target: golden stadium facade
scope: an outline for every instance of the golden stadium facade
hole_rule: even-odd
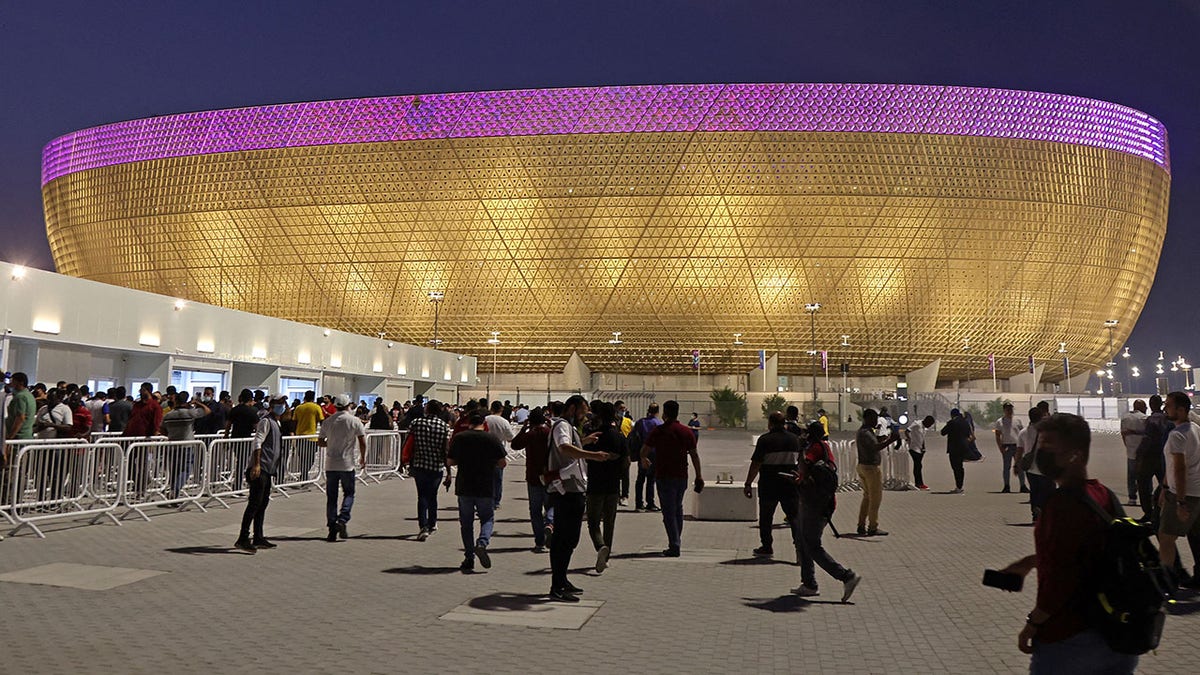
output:
[[[222,306],[423,345],[433,339],[435,316],[442,349],[490,357],[492,331],[499,331],[499,372],[557,372],[576,351],[593,370],[612,372],[691,372],[695,349],[705,372],[744,372],[757,365],[759,349],[780,354],[779,372],[808,373],[811,343],[856,374],[899,374],[941,358],[943,376],[984,376],[991,353],[1001,375],[1023,371],[1030,356],[1057,362],[1064,352],[1081,368],[1110,358],[1106,320],[1119,321],[1112,337],[1118,347],[1133,327],[1152,284],[1166,226],[1170,173],[1166,130],[1156,119],[1124,106],[1072,96],[980,88],[870,84],[717,84],[477,92],[328,101],[189,113],[117,123],[66,134],[45,147],[42,179],[48,239],[62,273]],[[811,326],[806,303],[821,304]]]

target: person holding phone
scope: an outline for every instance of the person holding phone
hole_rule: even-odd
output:
[[[754,557],[773,558],[773,521],[777,506],[782,508],[788,523],[798,565],[802,558],[802,544],[799,526],[800,495],[792,475],[800,460],[801,448],[800,437],[787,431],[785,415],[779,411],[773,411],[768,418],[768,431],[757,438],[744,486],[744,493],[747,498],[754,498],[753,483],[758,476],[759,530],[761,546],[753,551]]]

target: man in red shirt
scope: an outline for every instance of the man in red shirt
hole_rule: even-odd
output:
[[[1139,657],[1117,653],[1110,649],[1100,632],[1090,626],[1084,613],[1091,594],[1084,580],[1092,576],[1091,565],[1101,556],[1107,526],[1085,501],[1088,497],[1110,514],[1119,515],[1119,502],[1110,490],[1087,474],[1091,432],[1086,422],[1077,415],[1058,413],[1041,422],[1038,429],[1036,465],[1043,477],[1056,483],[1059,488],[1047,500],[1035,527],[1035,553],[1012,564],[1003,571],[1024,576],[1036,567],[1038,583],[1036,604],[1019,635],[1018,646],[1021,651],[1032,655],[1030,673],[1089,672],[1134,673]]]
[[[655,477],[664,526],[667,534],[668,546],[662,553],[667,557],[679,557],[683,524],[683,498],[687,488],[688,476],[687,461],[689,455],[696,473],[695,488],[698,493],[703,487],[701,464],[696,448],[696,438],[689,428],[678,421],[679,403],[671,399],[663,404],[663,424],[657,427],[645,438],[640,460],[642,468],[649,469],[652,463],[655,470]]]
[[[142,437],[148,439],[157,434],[162,424],[163,412],[161,406],[153,396],[153,384],[146,382],[139,388],[139,400],[134,403],[130,416],[123,433],[127,437]],[[129,457],[131,469],[130,475],[134,492],[134,497],[139,499],[145,494],[148,478],[147,470],[147,450],[133,451]]]

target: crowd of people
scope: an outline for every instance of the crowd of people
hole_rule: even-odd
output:
[[[15,372],[6,406],[6,439],[79,437],[102,430],[182,441],[204,432],[253,439],[243,469],[249,495],[235,547],[248,552],[276,546],[264,534],[264,519],[285,435],[312,435],[325,454],[328,542],[346,539],[355,497],[355,468],[366,468],[366,435],[371,428],[407,431],[401,464],[416,486],[418,541],[426,541],[438,531],[438,492],[454,486],[463,554],[461,572],[492,567],[489,551],[510,448],[523,452],[533,553],[549,554],[551,599],[576,603],[582,591],[567,574],[585,526],[596,557],[590,567],[603,574],[613,550],[618,511],[634,490],[635,511],[661,512],[668,558],[681,556],[685,491],[704,489],[696,417],[684,424],[676,400],[652,405],[636,420],[621,401],[588,400],[578,395],[537,408],[484,399],[457,406],[432,400],[355,405],[347,395],[318,397],[310,390],[300,400],[243,389],[235,406],[227,393],[205,389],[197,399],[171,388],[161,394],[145,383],[133,399],[120,388],[98,393],[63,382],[50,389]],[[1139,651],[1122,645],[1112,631],[1098,626],[1091,610],[1111,543],[1107,538],[1112,523],[1136,523],[1157,540],[1157,555],[1141,564],[1142,571],[1164,570],[1164,599],[1177,587],[1200,588],[1200,567],[1189,573],[1180,563],[1175,542],[1186,536],[1194,560],[1200,560],[1200,429],[1191,416],[1191,399],[1182,391],[1135,401],[1119,430],[1127,455],[1127,506],[1141,506],[1141,518],[1125,520],[1120,498],[1087,473],[1091,432],[1082,417],[1052,412],[1046,400],[1030,409],[1025,423],[1008,403],[991,427],[1001,461],[1000,492],[1010,494],[1014,475],[1019,493],[1028,493],[1035,551],[1000,572],[1017,580],[1037,570],[1038,597],[1017,640],[1019,649],[1032,655],[1032,672],[1064,672],[1067,667],[1094,672],[1133,672]],[[821,543],[837,504],[838,468],[830,445],[827,417],[801,422],[797,407],[770,414],[767,432],[757,438],[745,482],[745,496],[758,499],[760,544],[754,556],[773,558],[775,510],[782,508],[800,571],[799,597],[819,595],[817,567],[842,584],[842,602],[848,601],[863,577],[834,559]],[[856,436],[857,475],[863,491],[857,521],[856,536],[881,537],[889,534],[878,526],[882,496],[881,453],[889,447],[905,448],[911,457],[914,482],[923,491],[926,436],[937,424],[931,415],[901,426],[885,410],[865,410]],[[942,429],[957,495],[964,492],[963,464],[979,452],[974,420],[955,409]]]

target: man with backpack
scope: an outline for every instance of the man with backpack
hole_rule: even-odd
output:
[[[802,584],[794,591],[798,596],[809,597],[819,595],[819,590],[816,580],[814,563],[843,584],[842,603],[847,602],[863,578],[851,570],[842,566],[825,551],[821,542],[822,534],[836,507],[837,468],[829,442],[822,439],[823,425],[817,421],[810,423],[808,430],[809,443],[802,455],[802,459],[793,475],[793,479],[798,486],[801,504],[800,519],[801,546],[799,550]]]
[[[1032,656],[1030,673],[1134,673],[1139,654],[1155,647],[1161,630],[1163,597],[1154,595],[1153,584],[1137,583],[1161,572],[1151,547],[1141,546],[1149,537],[1149,527],[1126,520],[1117,495],[1086,473],[1090,447],[1090,428],[1080,416],[1059,413],[1039,422],[1036,461],[1042,476],[1060,486],[1048,499],[1035,528],[1035,554],[1013,563],[1003,572],[1023,577],[1036,568],[1038,583],[1036,603],[1018,637],[1018,649]],[[1140,565],[1115,565],[1124,556],[1148,551],[1153,559],[1139,560]],[[1135,589],[1150,588],[1149,597],[1135,597]],[[1109,617],[1125,612],[1124,621]],[[1104,615],[1105,609],[1118,611]]]

